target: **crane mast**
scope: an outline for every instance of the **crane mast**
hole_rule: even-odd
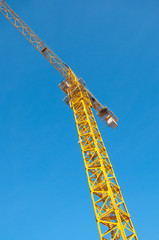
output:
[[[92,111],[92,107],[97,111],[97,115],[109,126],[113,128],[117,127],[117,118],[108,107],[103,107],[101,104],[86,87],[84,82],[74,74],[70,67],[66,64],[51,50],[46,45],[21,19],[3,0],[0,0],[0,11],[21,33],[51,64],[65,79],[59,86],[66,94],[65,102],[71,107],[74,113],[78,133],[87,176],[97,224],[100,238],[100,240],[136,240],[138,239],[129,214],[116,178],[98,127]]]

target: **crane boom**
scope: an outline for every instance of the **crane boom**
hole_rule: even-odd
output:
[[[0,10],[3,15],[16,27],[19,32],[21,32],[24,37],[41,53],[56,69],[64,78],[67,78],[68,76],[69,67],[51,50],[47,47],[45,43],[31,30],[22,20],[4,1],[0,1]]]
[[[85,83],[75,75],[73,71],[52,51],[40,39],[15,13],[3,0],[0,0],[0,11],[22,34],[62,75],[65,79],[59,86],[66,94],[65,102],[71,107],[74,113],[80,143],[90,190],[98,228],[100,240],[138,240],[137,236],[125,203],[119,186],[116,178],[109,158],[100,133],[92,111],[92,106],[96,109],[99,117],[114,129],[117,125],[116,123],[118,119],[116,117],[107,107],[103,107],[93,95],[85,86]]]
[[[0,0],[0,11],[14,26],[42,55],[46,58],[49,62],[66,80],[59,84],[59,86],[67,95],[68,83],[71,80],[75,81],[74,82],[79,80],[68,65],[61,60],[42,40],[38,37],[38,35],[33,32],[22,20],[3,0]],[[97,115],[109,126],[113,128],[117,127],[117,123],[118,119],[111,110],[107,107],[103,107],[102,105],[85,86],[84,82],[82,81],[83,86],[87,91],[89,95],[92,105],[97,112]],[[64,100],[67,104],[68,102],[68,97],[67,96]],[[81,84],[81,80],[80,78],[80,82]],[[72,76],[71,78],[69,77]]]

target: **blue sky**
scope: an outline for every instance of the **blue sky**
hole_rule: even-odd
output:
[[[107,127],[100,119],[96,118],[104,141],[139,239],[142,240],[159,239],[158,233],[159,191],[158,185],[159,133],[158,123],[159,119],[159,83],[158,79],[159,73],[159,1],[155,0],[136,1],[86,0],[75,1],[53,0],[26,0],[6,1],[38,35],[80,76],[86,81],[88,87],[101,102],[111,108],[119,119],[119,126],[114,130]],[[0,188],[1,195],[0,202],[0,239],[7,240],[24,240],[65,239],[74,240],[89,239],[94,240],[99,239],[89,190],[72,110],[62,101],[64,95],[58,87],[58,83],[63,80],[62,76],[32,47],[4,17],[0,14],[0,27],[1,31],[0,44],[1,48],[0,59]]]

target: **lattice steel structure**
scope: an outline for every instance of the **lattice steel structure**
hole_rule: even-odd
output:
[[[107,107],[103,107],[85,86],[85,85],[63,61],[51,50],[45,44],[18,16],[3,0],[0,0],[0,11],[22,34],[62,75],[66,79],[59,86],[67,95],[66,101],[73,110],[77,127],[81,147],[90,190],[94,208],[98,228],[99,232],[100,240],[136,240],[138,239],[129,214],[127,209],[117,181],[99,130],[92,111],[92,106],[96,111],[100,118],[109,126],[113,128],[117,127],[117,118]]]

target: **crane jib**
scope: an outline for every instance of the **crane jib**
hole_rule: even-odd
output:
[[[21,32],[24,37],[41,53],[66,80],[69,76],[69,68],[66,63],[65,63],[51,50],[46,45],[23,21],[22,20],[4,1],[0,0],[0,10],[3,15],[16,27],[19,32]],[[108,107],[103,107],[99,102],[87,88],[86,87],[89,96],[92,103],[93,108],[97,111],[97,115],[109,126],[113,128],[117,127],[117,123],[118,119]],[[109,110],[104,114],[104,109],[105,109]]]

